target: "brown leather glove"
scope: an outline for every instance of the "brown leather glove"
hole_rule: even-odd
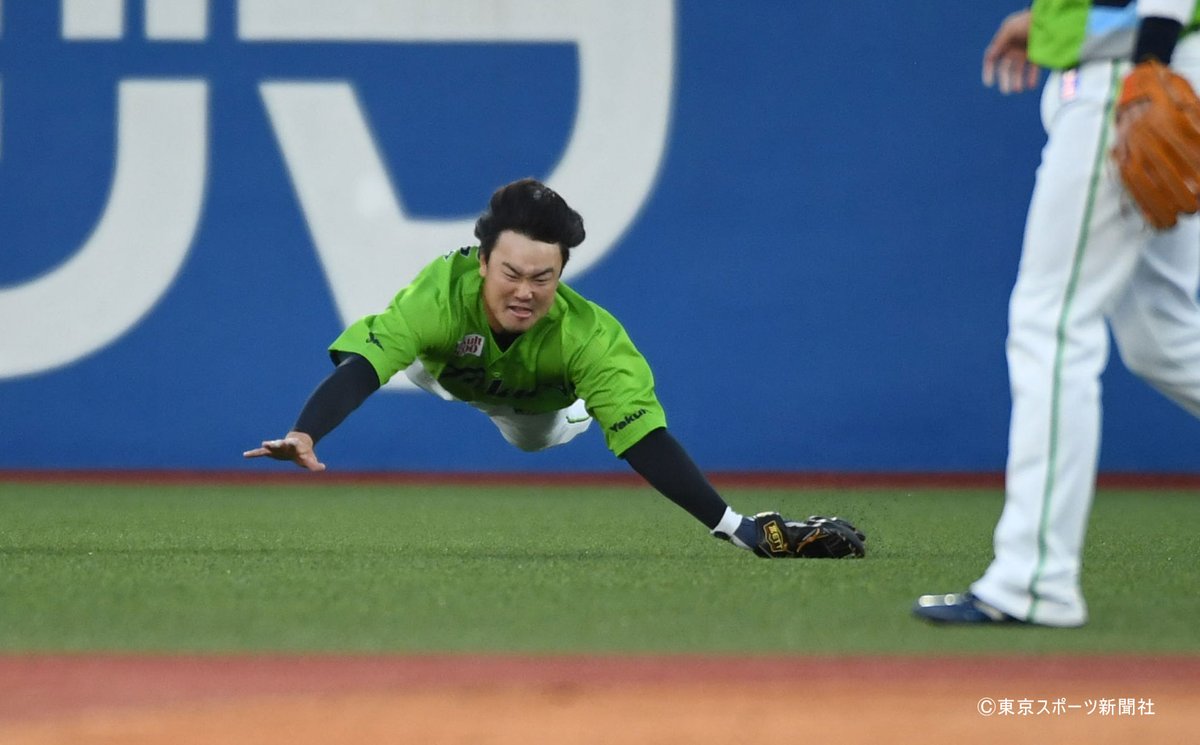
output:
[[[1125,79],[1116,110],[1117,136],[1112,155],[1126,188],[1149,224],[1159,230],[1174,227],[1180,214],[1192,214],[1200,211],[1200,100],[1187,81],[1156,60],[1149,60],[1135,66]]]

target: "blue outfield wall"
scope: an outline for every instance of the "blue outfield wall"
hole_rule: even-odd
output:
[[[1007,298],[1017,264],[1024,213],[1043,136],[1034,95],[1004,97],[979,83],[980,53],[1012,4],[932,0],[923,3],[621,0],[446,2],[438,0],[129,0],[104,3],[0,1],[0,469],[109,468],[266,469],[283,466],[242,462],[241,450],[283,433],[329,364],[323,348],[351,318],[384,305],[421,263],[471,240],[471,221],[496,186],[527,174],[549,180],[585,215],[590,235],[568,266],[568,282],[618,315],[653,365],[671,428],[707,470],[994,471],[1003,468],[1009,403],[1003,350]],[[478,413],[406,389],[379,392],[321,445],[322,457],[338,470],[560,471],[622,469],[594,430],[568,447],[533,455],[516,452]],[[1195,472],[1197,425],[1113,363],[1106,377],[1105,470]]]

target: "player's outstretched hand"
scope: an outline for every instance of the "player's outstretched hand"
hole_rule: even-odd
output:
[[[261,447],[243,452],[244,458],[268,457],[278,460],[290,461],[302,468],[315,472],[326,470],[326,465],[320,462],[315,453],[313,440],[307,433],[291,431],[282,439],[263,441]]]
[[[1028,60],[1027,51],[1032,16],[1028,9],[1010,14],[1005,18],[984,53],[982,72],[982,83],[989,88],[996,84],[1002,94],[1017,93],[1036,88],[1040,73],[1039,67]]]

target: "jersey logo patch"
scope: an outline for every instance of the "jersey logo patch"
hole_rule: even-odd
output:
[[[478,357],[482,355],[484,343],[484,336],[477,334],[470,334],[462,338],[456,346],[456,356],[463,356],[470,355]]]

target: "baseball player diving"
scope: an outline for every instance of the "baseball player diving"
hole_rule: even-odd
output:
[[[912,611],[932,622],[963,624],[1023,623],[1075,628],[1089,618],[1080,582],[1084,537],[1094,494],[1101,427],[1100,375],[1108,363],[1110,328],[1124,365],[1193,415],[1200,416],[1200,307],[1197,303],[1200,261],[1200,102],[1193,90],[1200,81],[1200,13],[1195,0],[1035,0],[1030,8],[1005,18],[984,55],[983,79],[1007,93],[1033,88],[1043,67],[1050,71],[1041,95],[1041,114],[1047,137],[1028,213],[1019,268],[1010,303],[1007,355],[1012,397],[1005,505],[994,534],[994,560],[967,592],[921,596]]]
[[[361,318],[334,340],[329,350],[336,367],[314,390],[289,433],[244,453],[247,458],[266,457],[288,461],[314,472],[326,469],[313,447],[384,383],[401,371],[419,387],[445,400],[466,402],[488,415],[507,441],[523,451],[535,451],[567,443],[598,421],[608,446],[658,491],[691,514],[716,536],[762,557],[839,558],[864,556],[864,535],[844,519],[814,516],[802,521],[784,520],[777,512],[745,517],[730,508],[668,431],[649,366],[616,318],[559,281],[571,251],[585,239],[582,219],[557,192],[530,178],[498,188],[474,227],[478,246],[454,250],[429,264],[381,313]]]

